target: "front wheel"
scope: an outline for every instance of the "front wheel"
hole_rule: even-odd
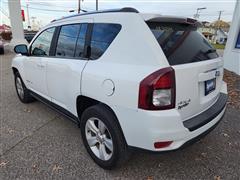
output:
[[[21,102],[25,103],[29,103],[34,101],[35,100],[31,95],[29,91],[26,87],[23,81],[22,80],[20,75],[19,72],[16,72],[15,75],[15,85],[17,94]]]
[[[129,152],[125,140],[121,131],[119,125],[115,116],[108,108],[103,105],[98,104],[85,110],[82,116],[80,127],[83,140],[85,146],[88,152],[94,161],[101,167],[105,169],[111,169],[122,164],[127,160],[129,156]]]
[[[4,54],[4,48],[0,48],[0,54]]]

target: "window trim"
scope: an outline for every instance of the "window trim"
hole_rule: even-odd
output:
[[[60,32],[61,28],[60,26],[57,26],[54,33],[52,40],[50,52],[50,57],[54,57],[55,56],[57,47],[55,46],[57,45]]]
[[[51,54],[50,56],[53,40],[54,36],[56,32],[57,26],[54,26],[47,28],[43,30],[35,37],[33,41],[30,45],[29,50],[29,56],[34,57],[51,57]],[[51,29],[54,28],[56,29],[54,30],[50,46],[49,52],[49,56],[38,56],[32,55],[32,52],[31,54],[32,50],[32,46],[34,43],[38,38],[41,34],[50,29]]]
[[[87,31],[86,35],[86,39],[84,49],[84,55],[88,60],[92,60],[90,59],[91,53],[91,51],[90,52],[89,56],[88,53],[89,48],[91,50],[91,45],[92,34],[93,28],[94,23],[90,23],[89,22]]]

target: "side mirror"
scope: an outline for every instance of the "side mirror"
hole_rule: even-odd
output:
[[[27,56],[29,55],[27,45],[23,44],[19,44],[21,45],[16,45],[14,48],[15,53],[20,54]]]

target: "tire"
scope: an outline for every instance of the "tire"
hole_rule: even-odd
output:
[[[80,126],[83,142],[87,151],[96,164],[105,169],[109,170],[120,166],[129,159],[130,155],[125,139],[121,130],[116,117],[110,109],[104,105],[100,104],[90,107],[84,111],[81,119]],[[97,127],[99,131],[98,131],[101,135],[97,135],[90,130],[89,126],[91,123],[91,128],[93,121],[96,128]],[[94,139],[96,137],[94,141],[90,141],[90,136]],[[103,125],[105,125],[105,130],[103,134],[101,130],[104,130]],[[111,144],[110,142],[112,139],[112,148],[109,148]],[[102,122],[99,127],[99,120]],[[89,142],[92,142],[91,148]],[[103,139],[100,139],[102,134]],[[90,135],[89,134],[90,131]]]
[[[15,86],[18,97],[22,103],[30,103],[34,101],[36,100],[31,96],[31,95],[29,91],[26,87],[23,81],[22,80],[21,76],[20,76],[19,72],[17,72],[14,74],[15,78]]]
[[[3,55],[4,53],[4,48],[0,48],[0,54]]]

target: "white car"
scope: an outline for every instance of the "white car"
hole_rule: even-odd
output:
[[[37,99],[53,107],[80,125],[83,142],[88,152],[94,161],[103,168],[108,169],[114,168],[126,161],[133,149],[139,149],[156,152],[171,151],[184,146],[204,135],[215,127],[223,116],[226,108],[227,96],[227,86],[223,80],[223,61],[204,37],[197,31],[199,23],[193,19],[178,17],[172,17],[153,14],[142,14],[131,8],[122,8],[124,9],[86,13],[63,18],[52,22],[40,31],[34,38],[28,47],[24,45],[15,46],[15,51],[18,55],[13,59],[12,66],[15,77],[16,90],[20,100],[25,104]]]

